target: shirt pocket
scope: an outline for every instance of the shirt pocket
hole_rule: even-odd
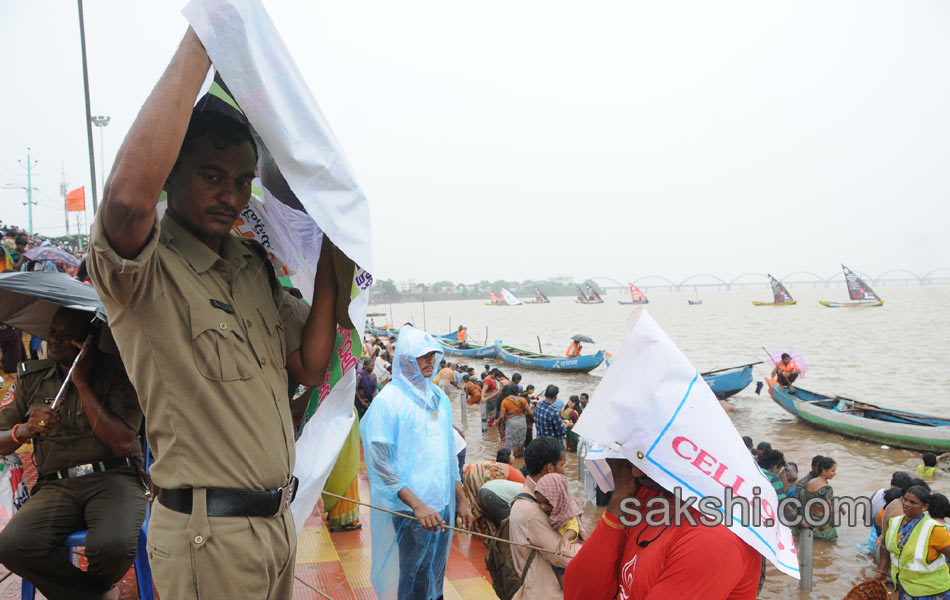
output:
[[[203,377],[213,381],[226,381],[245,380],[253,377],[253,368],[257,363],[249,354],[245,337],[236,319],[231,315],[219,310],[200,310],[191,305],[190,314],[193,340],[192,344],[196,368]]]
[[[266,305],[258,306],[257,311],[265,326],[265,330],[268,336],[267,343],[271,353],[275,365],[284,365],[286,361],[287,349],[286,333],[284,325],[272,304]]]

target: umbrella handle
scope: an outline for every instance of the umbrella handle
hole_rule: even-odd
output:
[[[82,347],[73,362],[68,372],[62,385],[50,406],[50,410],[55,410],[60,402],[71,379],[71,377],[78,363],[81,359],[83,355],[83,351]]]

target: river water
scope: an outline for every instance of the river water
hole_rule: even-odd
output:
[[[799,304],[787,307],[754,307],[751,300],[769,300],[769,289],[702,293],[703,305],[689,306],[686,300],[695,298],[693,292],[650,291],[647,310],[701,372],[766,359],[763,348],[792,348],[805,357],[809,371],[799,385],[810,390],[841,395],[890,407],[940,415],[946,413],[950,375],[943,352],[950,337],[950,286],[894,286],[877,290],[887,303],[881,308],[833,309],[818,305],[818,299],[847,300],[845,288],[791,288]],[[602,305],[579,305],[570,298],[552,298],[551,304],[508,307],[488,306],[480,301],[427,302],[399,304],[391,305],[393,322],[397,324],[410,320],[434,333],[447,333],[461,324],[468,326],[470,341],[478,343],[499,339],[516,347],[537,350],[539,341],[543,352],[562,356],[573,334],[585,333],[598,343],[585,347],[585,354],[600,349],[616,353],[624,340],[624,324],[633,307],[617,304],[618,294],[609,294]],[[837,495],[870,495],[888,484],[893,470],[915,471],[920,461],[915,453],[849,439],[813,428],[793,418],[770,399],[766,390],[756,396],[754,383],[729,401],[737,409],[730,415],[740,433],[771,444],[807,473],[813,454],[832,456],[838,463],[837,476],[830,482]],[[815,542],[813,599],[841,599],[854,584],[872,576],[872,561],[857,547],[866,541],[868,530],[864,527],[840,527],[837,543]],[[522,370],[524,384],[533,384],[540,391],[550,382],[560,387],[562,397],[583,392],[592,394],[606,368],[602,366],[589,374],[565,375]],[[494,428],[483,437],[476,406],[468,409],[467,462],[494,458],[499,442]],[[798,582],[769,566],[761,599],[798,598]],[[583,498],[583,486],[577,478],[576,455],[571,454],[566,471],[577,499]],[[590,531],[602,511],[589,503],[585,508],[585,521]],[[758,381],[770,372],[767,364],[756,366],[754,374]],[[935,491],[950,492],[950,481],[936,481]],[[510,376],[512,369],[497,361],[489,361]],[[485,361],[469,362],[479,374]],[[370,309],[389,313],[390,306],[379,305]]]

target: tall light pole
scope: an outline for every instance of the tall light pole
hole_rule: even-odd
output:
[[[90,118],[92,122],[100,131],[100,166],[99,166],[101,181],[100,191],[104,190],[104,173],[105,169],[104,156],[104,152],[103,133],[104,127],[108,125],[111,119],[109,116],[103,116],[91,116]]]

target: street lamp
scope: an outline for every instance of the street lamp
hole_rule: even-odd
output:
[[[104,127],[108,125],[111,119],[109,116],[103,116],[91,116],[90,118],[92,122],[100,131],[100,167],[101,187],[104,191],[104,155],[103,132]]]

